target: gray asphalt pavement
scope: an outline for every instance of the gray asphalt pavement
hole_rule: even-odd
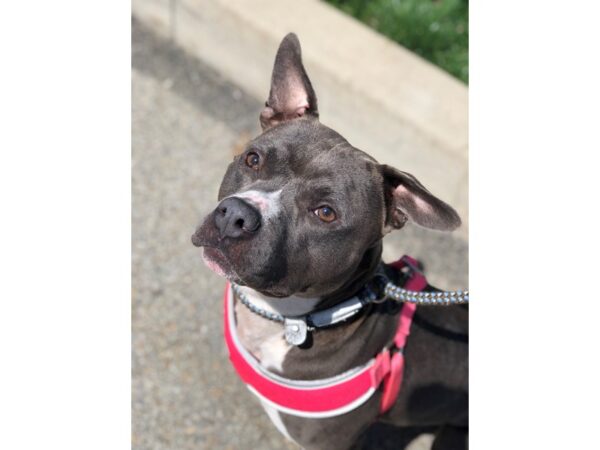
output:
[[[234,150],[247,138],[258,133],[258,113],[263,102],[248,95],[207,66],[159,37],[134,19],[133,25],[132,62],[133,229],[132,244],[133,328],[132,437],[134,449],[294,449],[282,439],[249,393],[237,379],[228,362],[222,338],[221,298],[224,282],[202,265],[200,252],[190,244],[190,237],[202,216],[214,207],[221,178]],[[432,283],[444,288],[467,287],[467,244],[458,238],[411,227],[386,239],[385,257],[390,260],[409,253],[423,260]],[[377,426],[370,431],[362,448],[403,448],[404,444],[387,427]],[[422,437],[420,448],[427,448],[427,437]]]

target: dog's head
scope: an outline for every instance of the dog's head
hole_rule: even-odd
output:
[[[430,229],[449,231],[460,225],[460,219],[455,211],[424,188],[415,177],[386,165],[382,165],[365,153],[353,147],[339,134],[320,123],[316,96],[302,63],[300,44],[295,34],[288,34],[281,43],[275,60],[269,97],[260,116],[263,133],[247,144],[243,152],[235,158],[228,168],[221,185],[216,209],[208,215],[192,237],[194,245],[204,247],[204,258],[209,267],[234,282],[248,286],[270,296],[323,296],[345,285],[361,265],[369,251],[380,246],[381,238],[390,230],[402,228],[408,220]]]

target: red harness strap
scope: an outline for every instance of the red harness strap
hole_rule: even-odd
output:
[[[379,386],[383,383],[383,388],[380,412],[385,413],[395,402],[401,386],[404,363],[403,348],[410,330],[411,321],[415,311],[415,305],[406,303],[403,305],[394,341],[395,351],[386,348],[364,366],[356,368],[335,377],[320,380],[302,381],[286,379],[271,373],[264,369],[256,359],[244,349],[236,336],[232,292],[228,283],[225,294],[225,339],[229,352],[231,362],[241,378],[258,397],[272,406],[285,413],[303,417],[320,418],[337,416],[353,410],[368,400]],[[404,287],[410,290],[421,291],[428,283],[419,272],[414,271]],[[417,266],[416,260],[406,256],[391,265],[399,269],[409,265]]]
[[[394,345],[397,349],[391,358],[390,363],[390,371],[383,380],[383,390],[380,408],[380,413],[383,414],[389,410],[396,400],[400,391],[403,377],[405,359],[403,350],[409,334],[412,321],[416,309],[416,305],[411,303],[404,303],[401,312],[398,327],[394,339]],[[413,291],[421,291],[427,286],[427,281],[420,271],[413,270],[412,275],[403,288]],[[391,266],[400,270],[408,265],[418,268],[418,262],[412,258],[405,255],[403,258],[391,264]]]

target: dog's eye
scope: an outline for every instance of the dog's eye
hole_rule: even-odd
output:
[[[330,207],[326,205],[325,205],[318,208],[313,211],[315,215],[317,215],[318,218],[324,222],[328,223],[332,222],[336,219],[336,215],[334,210]]]
[[[260,162],[260,157],[257,153],[253,152],[249,152],[251,153],[248,153],[245,159],[245,162],[247,166],[255,170],[258,170]]]

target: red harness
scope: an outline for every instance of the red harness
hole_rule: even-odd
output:
[[[227,283],[224,300],[225,318],[225,339],[232,364],[249,389],[263,401],[282,412],[302,417],[319,418],[332,417],[346,413],[358,407],[368,400],[379,387],[383,384],[380,408],[380,414],[386,413],[394,403],[399,393],[403,377],[404,361],[403,350],[408,336],[416,305],[404,303],[401,311],[392,349],[385,348],[365,365],[357,367],[334,377],[318,380],[304,381],[287,379],[267,371],[239,342],[235,329],[235,320],[233,312],[233,295],[230,284]],[[425,278],[420,272],[413,270],[404,287],[409,290],[420,291],[428,284]],[[406,256],[391,265],[399,270],[407,266],[416,267],[417,263],[413,258]]]

